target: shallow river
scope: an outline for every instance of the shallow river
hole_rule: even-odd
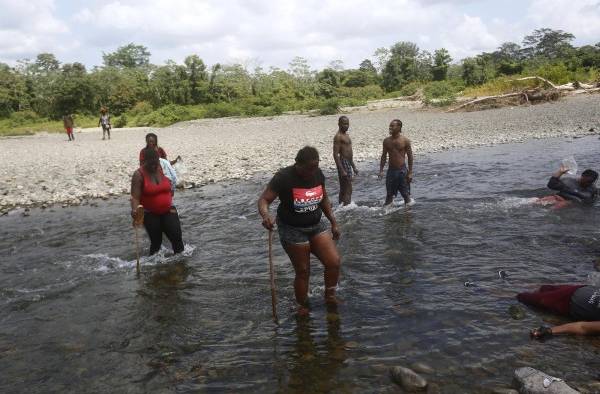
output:
[[[600,208],[569,207],[558,211],[532,204],[532,199],[550,193],[544,186],[562,158],[574,154],[580,168],[600,168],[600,142],[596,136],[577,139],[555,139],[418,156],[415,163],[414,206],[383,212],[384,184],[375,178],[378,163],[363,163],[361,175],[356,180],[353,206],[335,211],[343,233],[338,245],[343,258],[339,297],[344,301],[337,311],[327,311],[322,300],[322,267],[314,260],[311,281],[311,316],[307,319],[295,319],[291,266],[275,236],[275,255],[280,323],[277,327],[271,319],[266,232],[261,228],[254,204],[269,174],[247,181],[213,185],[177,193],[186,249],[184,256],[174,257],[167,251],[142,261],[142,275],[136,277],[134,234],[130,226],[128,200],[125,196],[84,206],[35,210],[27,218],[17,213],[0,217],[0,392],[46,393],[51,392],[394,392],[398,390],[388,377],[389,366],[426,364],[435,371],[422,374],[430,382],[430,393],[489,392],[492,387],[509,387],[515,367],[532,366],[559,377],[582,390],[600,378],[600,339],[559,337],[543,343],[529,340],[528,330],[544,322],[557,323],[565,320],[523,307],[524,317],[509,313],[517,292],[545,283],[585,282],[600,254]],[[327,172],[330,197],[337,202],[337,178]],[[140,233],[145,251],[148,247],[147,235]]]

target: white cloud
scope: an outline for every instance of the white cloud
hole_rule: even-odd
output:
[[[28,56],[32,57],[41,52],[45,52],[59,46],[60,37],[69,31],[68,27],[54,16],[54,1],[50,0],[13,1],[7,0],[0,0],[0,60],[12,60]]]
[[[588,44],[594,44],[600,41],[600,0],[534,0],[529,8],[529,17],[536,28],[549,27],[553,29],[561,29],[575,35],[578,42]]]
[[[26,2],[0,0],[0,61],[11,62],[23,57],[33,58],[39,52],[54,52],[61,61],[81,61],[89,66],[101,64],[103,52],[110,52],[130,42],[147,46],[152,55],[151,62],[159,64],[170,58],[180,63],[185,56],[196,53],[209,64],[237,61],[241,59],[259,59],[265,68],[272,65],[285,68],[294,56],[306,57],[314,68],[322,68],[335,59],[342,59],[347,67],[353,67],[372,55],[376,48],[402,41],[413,41],[422,48],[432,51],[443,46],[448,49],[455,60],[484,51],[492,51],[505,41],[521,41],[524,35],[539,27],[559,28],[572,32],[586,43],[598,42],[600,35],[600,8],[597,0],[529,0],[522,8],[527,12],[501,17],[492,12],[503,5],[494,1],[452,0],[381,0],[376,2],[365,0],[281,0],[276,2],[265,0],[111,0],[105,2],[94,0],[34,0]]]

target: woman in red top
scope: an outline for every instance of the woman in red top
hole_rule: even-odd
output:
[[[141,204],[144,208],[144,225],[151,240],[150,255],[154,254],[161,248],[163,232],[171,242],[174,253],[181,253],[184,248],[180,223],[177,211],[172,205],[171,183],[163,173],[159,161],[158,152],[153,148],[143,148],[144,164],[132,175],[131,192],[131,215],[135,218],[136,207]]]
[[[158,146],[157,141],[157,135],[153,133],[148,133],[145,138],[146,140],[146,147],[141,149],[139,156],[140,166],[142,166],[145,158],[145,154],[144,152],[146,148],[150,148],[156,150],[158,154],[159,158],[167,159],[167,155],[163,148]]]

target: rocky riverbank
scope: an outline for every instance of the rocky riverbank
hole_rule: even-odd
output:
[[[3,165],[0,171],[0,212],[5,213],[16,207],[42,206],[53,204],[79,204],[92,198],[104,198],[129,192],[130,176],[137,167],[139,150],[144,146],[144,135],[151,130],[159,135],[159,145],[165,149],[171,159],[180,154],[188,171],[184,177],[187,183],[198,185],[230,179],[248,178],[256,173],[266,172],[270,173],[283,166],[291,164],[298,149],[304,145],[311,144],[320,150],[323,167],[334,168],[331,153],[332,138],[337,128],[337,116],[323,116],[289,115],[269,118],[240,118],[206,119],[181,123],[165,128],[115,129],[112,140],[102,140],[100,128],[75,132],[76,142],[68,142],[65,134],[40,134],[33,136],[0,139],[0,153]],[[455,148],[523,141],[529,139],[593,134],[600,131],[600,95],[588,95],[532,106],[512,107],[476,112],[454,113],[409,109],[392,109],[354,112],[349,114],[356,161],[371,163],[380,156],[382,139],[388,135],[388,123],[396,117],[404,122],[403,132],[412,140],[417,162],[419,154]],[[418,167],[414,175],[418,178]]]

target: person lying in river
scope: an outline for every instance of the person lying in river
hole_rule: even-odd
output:
[[[538,203],[552,204],[556,208],[561,208],[568,205],[573,202],[590,205],[596,201],[598,193],[595,183],[598,177],[598,173],[590,169],[584,170],[579,178],[561,178],[569,170],[561,165],[559,170],[550,177],[547,187],[551,189],[559,192],[555,195],[539,198]]]
[[[140,166],[142,166],[145,158],[144,151],[147,148],[151,148],[156,150],[158,154],[159,158],[168,160],[166,151],[162,147],[158,146],[158,138],[156,134],[152,133],[148,133],[145,138],[146,142],[146,147],[141,149],[139,154],[139,158]],[[172,166],[180,159],[179,155],[175,160],[169,161]]]
[[[549,327],[544,326],[531,330],[530,334],[533,338],[540,339],[550,336],[562,334],[585,335],[600,335],[600,287],[587,285],[544,285],[534,292],[522,292],[517,295],[517,299],[521,302],[527,305],[540,308],[551,312],[572,318],[575,322]]]
[[[340,234],[325,187],[325,178],[319,166],[319,153],[314,147],[306,146],[297,153],[294,165],[279,170],[268,184],[258,200],[258,210],[262,220],[262,225],[271,232],[276,226],[269,214],[269,206],[276,198],[280,199],[276,220],[280,241],[291,261],[295,271],[294,289],[299,315],[308,315],[308,291],[310,271],[310,253],[314,254],[324,265],[325,299],[328,304],[337,305],[335,293],[338,282],[340,266],[340,257],[334,241],[340,238]],[[331,232],[327,231],[327,226],[322,220],[323,212],[331,224]]]
[[[410,140],[401,134],[402,128],[402,122],[396,118],[390,123],[389,130],[390,136],[384,139],[383,144],[383,148],[380,163],[379,179],[383,178],[383,171],[389,155],[389,166],[386,175],[386,198],[384,206],[390,205],[399,191],[407,205],[411,202],[410,189],[410,184],[413,178],[413,154]],[[408,161],[408,169],[405,162]]]
[[[154,254],[161,248],[163,232],[171,242],[174,253],[181,253],[184,249],[181,227],[177,210],[172,204],[172,198],[171,181],[164,175],[159,162],[158,152],[153,148],[145,148],[144,153],[144,164],[133,173],[131,184],[131,215],[135,220],[138,205],[142,205],[144,209],[144,226],[150,238],[151,243],[150,250],[150,255]]]

